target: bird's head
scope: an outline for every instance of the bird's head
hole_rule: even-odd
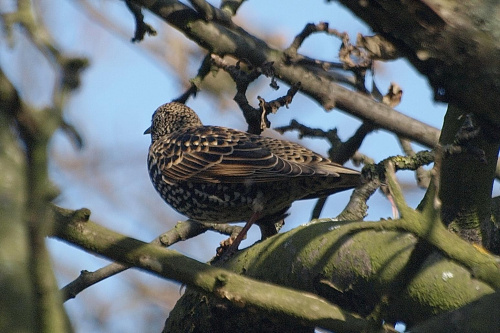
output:
[[[152,142],[156,141],[158,139],[175,131],[187,128],[203,126],[203,125],[197,114],[190,108],[183,104],[176,102],[172,102],[160,105],[153,114],[151,127],[149,127],[143,134],[151,134]]]

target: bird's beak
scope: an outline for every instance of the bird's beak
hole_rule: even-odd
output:
[[[146,129],[143,134],[146,135],[146,134],[150,134],[151,132],[151,127],[150,127]]]

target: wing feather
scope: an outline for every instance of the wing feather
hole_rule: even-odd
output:
[[[160,140],[154,143],[150,152],[159,161],[158,166],[160,172],[166,180],[175,181],[189,180],[193,182],[210,182],[214,183],[251,181],[258,182],[286,180],[291,177],[309,176],[314,174],[340,177],[338,173],[358,173],[356,171],[345,168],[328,160],[306,148],[294,143],[250,134],[232,129],[220,127],[205,126],[172,133],[168,139]]]

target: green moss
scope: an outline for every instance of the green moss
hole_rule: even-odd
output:
[[[469,271],[437,253],[430,256],[418,273],[407,287],[403,295],[405,307],[401,308],[401,312],[414,320],[423,319],[433,315],[458,308],[487,294],[493,293],[495,291],[486,284],[472,277]]]

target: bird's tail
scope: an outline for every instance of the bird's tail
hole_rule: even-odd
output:
[[[321,182],[323,186],[321,186],[322,188],[315,192],[310,194],[302,199],[308,199],[321,197],[326,196],[346,190],[358,187],[361,183],[361,175],[358,173],[343,173],[338,177],[325,177],[324,181]]]

